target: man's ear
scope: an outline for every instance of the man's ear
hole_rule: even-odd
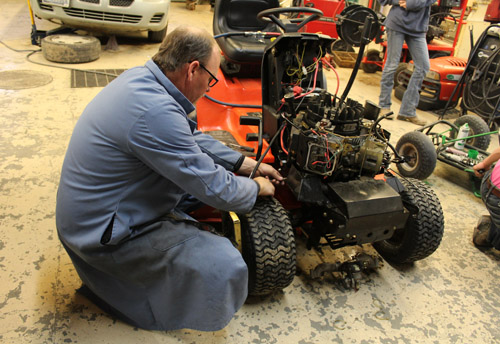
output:
[[[199,67],[199,61],[194,61],[190,63],[189,63],[187,67],[187,72],[188,80],[191,81],[193,80],[194,74],[197,70]]]

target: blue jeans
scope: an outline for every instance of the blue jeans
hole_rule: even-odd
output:
[[[482,199],[490,215],[491,220],[491,224],[489,232],[488,240],[496,249],[500,249],[500,198],[493,194],[491,191],[494,187],[489,188],[486,181],[491,178],[492,168],[486,172],[482,180],[481,185],[481,193]]]
[[[382,108],[390,108],[392,104],[391,97],[394,84],[394,75],[400,62],[403,44],[405,40],[414,63],[415,67],[403,97],[399,113],[400,116],[416,117],[416,108],[418,104],[420,95],[419,93],[424,78],[430,68],[429,55],[425,36],[419,37],[409,36],[394,30],[386,29],[387,35],[387,58],[384,67],[381,80],[381,90],[379,98],[379,106]]]

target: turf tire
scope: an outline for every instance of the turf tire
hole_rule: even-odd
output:
[[[275,291],[284,289],[292,282],[296,272],[296,250],[294,232],[288,214],[281,204],[275,198],[259,198],[254,207],[248,214],[237,214],[241,222],[243,257],[248,266],[249,274],[248,294],[252,296],[271,294]],[[234,233],[234,230],[224,229],[224,233]]]
[[[411,263],[425,258],[432,254],[440,246],[444,231],[444,218],[442,208],[438,198],[432,189],[426,184],[419,180],[410,178],[408,179],[400,179],[405,188],[400,194],[405,207],[410,213],[409,217],[404,228],[396,230],[392,238],[374,243],[373,246],[383,258],[392,263],[401,264]]]

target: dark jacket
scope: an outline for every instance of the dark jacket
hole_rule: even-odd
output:
[[[416,37],[425,36],[428,29],[431,5],[438,0],[407,0],[407,8],[399,7],[399,0],[379,0],[380,4],[384,6],[387,5],[392,5],[392,7],[383,24],[384,24],[386,28]]]

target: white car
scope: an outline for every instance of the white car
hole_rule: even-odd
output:
[[[67,27],[111,34],[116,34],[128,32],[147,31],[149,40],[153,42],[161,42],[166,34],[167,26],[167,17],[170,4],[170,0],[30,0],[32,10],[36,17],[50,21]]]

